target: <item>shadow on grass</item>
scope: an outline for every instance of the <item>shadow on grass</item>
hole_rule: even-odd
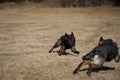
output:
[[[73,53],[72,55],[72,53],[64,52],[60,55],[68,56],[66,55],[69,55],[77,57],[78,55]],[[59,51],[53,51],[53,53],[57,53],[59,56]]]
[[[115,68],[113,67],[103,66],[99,68],[94,68],[90,71],[94,72],[98,73],[98,72],[102,71],[115,70]],[[89,69],[87,68],[83,69],[78,71],[87,71]]]

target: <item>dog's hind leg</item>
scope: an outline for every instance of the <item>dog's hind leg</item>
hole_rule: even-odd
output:
[[[61,39],[58,39],[54,45],[49,51],[50,54],[53,50],[53,49],[58,47],[61,46],[62,42]]]
[[[71,51],[77,54],[79,54],[79,51],[77,51],[74,45],[71,49]]]
[[[88,76],[92,76],[91,75],[92,64],[89,63],[88,65],[89,67],[87,72],[86,72]]]
[[[78,66],[73,72],[73,74],[79,73],[78,72],[81,67],[85,62],[84,60],[83,62],[81,62]]]
[[[114,59],[117,63],[120,61],[120,55],[118,53]]]

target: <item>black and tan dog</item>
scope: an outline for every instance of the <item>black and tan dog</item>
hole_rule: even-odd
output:
[[[114,41],[111,39],[107,39],[105,40],[101,37],[99,41],[98,46],[97,46],[90,52],[84,56],[82,57],[83,63],[82,61],[74,71],[73,74],[79,73],[78,72],[79,70],[83,64],[88,64],[89,66],[87,73],[88,76],[92,75],[91,74],[91,69],[96,68],[102,67],[104,63],[105,62],[109,62],[113,60],[113,59],[117,62],[119,62],[120,58],[118,51],[118,47],[116,42],[112,42]]]
[[[64,34],[66,35],[61,36],[56,42],[52,48],[50,49],[49,53],[53,51],[53,49],[59,47],[60,45],[60,49],[58,53],[59,55],[59,56],[63,53],[64,53],[66,49],[71,49],[71,51],[77,54],[79,54],[79,51],[76,50],[75,45],[76,40],[75,39],[74,33],[72,31],[71,35],[66,33]]]

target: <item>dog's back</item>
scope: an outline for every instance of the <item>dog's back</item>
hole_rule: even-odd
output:
[[[106,61],[111,61],[117,57],[118,55],[119,57],[118,51],[118,47],[116,42],[115,41],[114,43],[112,39],[106,39],[106,40],[101,37],[99,41],[99,45],[97,46],[101,46],[104,48],[105,48],[105,49],[107,56]],[[115,60],[116,62],[118,61],[116,60]],[[106,46],[104,47],[102,46]]]
[[[95,56],[93,55],[98,55],[102,57],[106,58],[106,61],[112,61],[114,58],[115,60],[115,58],[118,54],[118,50],[117,43],[112,41],[113,40],[110,39],[103,41],[100,45],[96,46],[92,51],[84,56],[83,55],[83,60],[88,60],[92,58],[93,57]]]

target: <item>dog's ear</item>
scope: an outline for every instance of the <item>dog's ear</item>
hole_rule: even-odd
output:
[[[65,34],[65,39],[67,39],[68,38],[68,34],[66,32]]]
[[[65,36],[67,36],[67,33],[65,33]]]
[[[71,32],[71,36],[74,36],[74,34],[75,33]]]
[[[100,46],[104,40],[103,37],[100,37],[98,45]]]
[[[103,41],[104,40],[102,36],[100,37],[100,41]]]

